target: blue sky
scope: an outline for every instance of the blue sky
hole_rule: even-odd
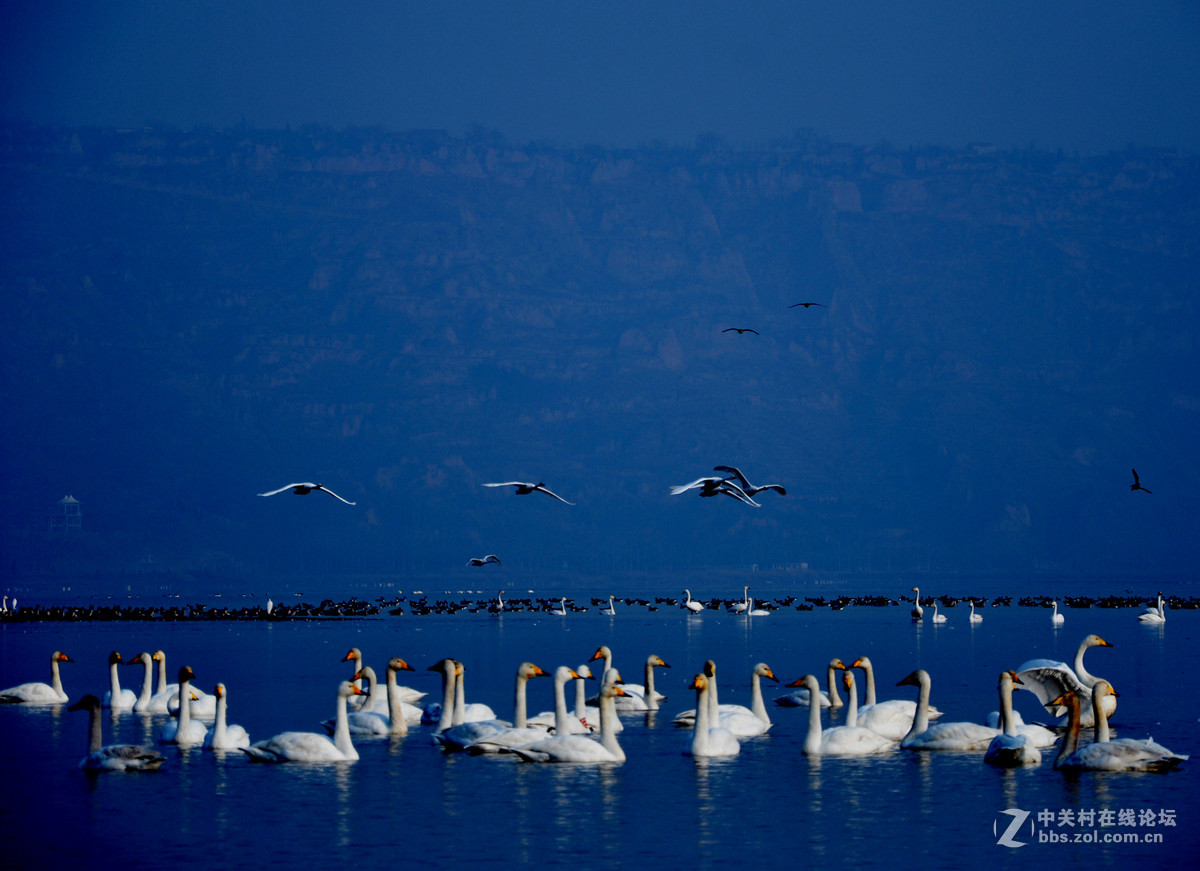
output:
[[[714,134],[734,145],[765,143],[804,128],[853,144],[948,145],[987,140],[1004,147],[1064,148],[1094,153],[1138,145],[1200,149],[1200,7],[1190,2],[861,2],[488,2],[464,0],[437,3],[241,0],[198,3],[19,1],[6,4],[0,84],[0,117],[38,122],[124,126],[148,124],[278,127],[311,123],[467,131],[475,125],[496,129],[513,141],[634,146],[651,143],[691,144],[699,135]]]

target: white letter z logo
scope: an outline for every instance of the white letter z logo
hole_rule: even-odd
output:
[[[1018,832],[1031,813],[1028,811],[1014,808],[1001,811],[1001,813],[1010,815],[1013,819],[1003,833],[998,836],[997,843],[1010,848],[1016,848],[1027,845],[1023,842],[1014,840],[1013,836]],[[997,835],[997,819],[993,824],[993,833]]]

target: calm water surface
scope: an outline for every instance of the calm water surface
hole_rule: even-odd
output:
[[[1187,683],[1198,663],[1200,612],[1169,612],[1165,628],[1140,626],[1135,610],[1067,609],[1065,626],[1053,630],[1045,610],[1015,607],[984,609],[982,623],[971,627],[960,605],[945,625],[911,624],[906,607],[784,610],[752,620],[712,611],[692,617],[677,609],[619,608],[618,617],[516,613],[497,618],[482,614],[285,623],[145,623],[9,624],[0,626],[0,687],[47,678],[49,654],[61,648],[76,661],[62,667],[71,700],[106,690],[108,651],[166,650],[171,672],[189,663],[203,689],[224,681],[230,693],[230,721],[245,725],[254,741],[285,730],[314,730],[333,713],[336,684],[351,673],[342,656],[354,645],[379,672],[390,655],[402,656],[419,670],[404,682],[439,696],[440,680],[425,668],[447,655],[465,662],[468,700],[484,702],[511,718],[513,674],[524,659],[546,668],[585,663],[600,644],[609,644],[626,681],[639,681],[645,657],[657,652],[673,667],[657,671],[658,688],[670,696],[659,715],[624,715],[621,743],[629,758],[622,766],[559,766],[442,753],[423,726],[396,740],[358,741],[359,763],[318,766],[252,764],[243,756],[164,747],[167,762],[159,773],[89,777],[75,768],[85,749],[87,716],[60,708],[0,707],[0,763],[5,787],[0,798],[7,868],[75,867],[85,860],[107,867],[398,867],[410,861],[447,865],[640,868],[788,867],[811,863],[904,869],[1043,866],[1121,868],[1175,864],[1200,848],[1200,756],[1170,775],[1100,774],[1067,777],[1051,769],[1052,751],[1038,769],[995,771],[977,754],[896,752],[876,758],[811,760],[801,755],[808,710],[771,705],[785,690],[764,686],[774,727],[766,737],[746,741],[737,759],[704,762],[682,755],[690,734],[671,725],[671,716],[696,702],[685,685],[708,657],[718,662],[722,701],[749,704],[749,670],[764,660],[785,683],[807,672],[822,674],[830,658],[872,657],[881,698],[915,698],[915,688],[893,686],[914,668],[925,667],[933,677],[933,702],[952,720],[979,720],[996,707],[996,675],[1034,656],[1070,661],[1083,635],[1095,631],[1116,646],[1087,653],[1088,669],[1109,679],[1121,694],[1114,726],[1120,736],[1155,738],[1178,752],[1196,754],[1200,702]],[[105,716],[105,740],[153,742],[165,717]],[[1134,811],[1136,824],[1106,828],[1058,824],[1063,812]],[[1089,838],[1094,828],[1103,835],[1162,836],[1159,843],[1046,843],[1046,835]],[[1006,808],[1032,812],[1011,849],[996,842],[1010,821]],[[550,680],[530,683],[530,713],[552,708]],[[1032,721],[1041,711],[1032,695],[1018,692],[1015,705]],[[140,685],[141,668],[122,669],[123,685]],[[1171,811],[1175,826],[1157,825],[1161,811]]]

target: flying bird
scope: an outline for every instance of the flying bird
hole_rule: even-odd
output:
[[[764,490],[774,490],[782,495],[786,495],[786,491],[782,485],[776,484],[771,484],[756,486],[750,484],[742,472],[735,467],[725,466],[716,466],[713,471],[720,471],[727,472],[735,476],[740,482],[739,487],[746,496],[751,497]]]
[[[825,307],[827,306],[819,303],[813,302],[802,302],[794,304],[787,306],[790,307],[795,307],[802,306],[806,308],[806,309],[812,306]]]
[[[679,495],[689,490],[699,488],[701,497],[709,497],[721,494],[728,495],[754,507],[761,507],[730,479],[710,476],[706,476],[684,485],[671,486],[670,491],[671,495]]]
[[[303,482],[301,483],[293,483],[272,491],[256,494],[265,497],[272,496],[290,489],[296,495],[306,495],[311,492],[316,491],[321,491],[326,493],[349,505],[356,505],[355,502],[349,501],[325,487],[319,483]]]
[[[488,487],[497,487],[514,486],[516,495],[524,495],[535,492],[543,492],[568,505],[574,505],[575,503],[569,502],[547,488],[540,482],[535,484],[526,482],[521,482],[509,481],[511,482],[485,483],[482,485]]]
[[[1153,492],[1141,486],[1138,474],[1135,469],[1131,469],[1134,480],[1130,487],[1131,491],[1141,490],[1148,493]]]
[[[490,554],[482,558],[472,558],[468,560],[467,565],[470,566],[482,566],[490,563],[501,564],[501,561],[496,554]]]
[[[734,331],[740,334],[748,332],[758,335],[760,334],[755,330],[750,328],[727,328],[721,331],[726,332]]]

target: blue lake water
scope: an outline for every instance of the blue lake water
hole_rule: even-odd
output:
[[[1198,663],[1200,611],[1169,611],[1165,627],[1145,627],[1135,620],[1140,609],[1067,609],[1064,627],[1052,629],[1046,610],[1013,606],[982,609],[983,623],[971,626],[964,605],[949,610],[945,625],[911,623],[907,606],[779,611],[751,619],[712,610],[693,617],[676,608],[621,607],[611,619],[592,610],[562,618],[542,613],[428,615],[303,622],[12,623],[0,625],[0,687],[49,678],[49,653],[62,648],[75,662],[63,665],[64,686],[72,700],[107,689],[107,653],[165,649],[171,673],[186,662],[208,692],[220,680],[230,689],[230,721],[246,726],[253,741],[286,730],[314,730],[333,713],[335,688],[352,670],[341,658],[354,645],[380,673],[388,657],[401,656],[418,670],[402,681],[439,697],[440,679],[426,668],[447,655],[465,663],[467,700],[487,702],[503,717],[511,717],[513,673],[524,659],[547,669],[586,662],[601,643],[609,645],[626,682],[640,681],[642,662],[654,652],[672,666],[657,672],[658,689],[670,696],[657,715],[622,715],[625,764],[595,767],[528,764],[514,759],[447,755],[432,745],[429,727],[416,727],[400,740],[357,741],[358,763],[317,766],[252,764],[242,755],[163,747],[167,761],[159,773],[86,775],[76,769],[86,745],[87,714],[55,708],[0,707],[0,762],[6,867],[53,868],[100,861],[101,867],[399,867],[410,861],[449,865],[640,868],[790,867],[796,864],[928,869],[972,866],[1155,867],[1195,855],[1200,844],[1199,701],[1187,682]],[[718,663],[722,701],[748,704],[750,669],[765,660],[783,682],[823,670],[831,657],[871,656],[881,698],[915,698],[915,688],[894,685],[912,670],[924,666],[933,677],[932,700],[950,720],[977,720],[996,708],[997,674],[1035,656],[1071,661],[1081,638],[1094,631],[1116,646],[1088,651],[1088,670],[1109,679],[1121,694],[1114,726],[1119,736],[1149,736],[1194,759],[1170,774],[1060,774],[1049,751],[1040,767],[1016,771],[992,770],[979,754],[898,752],[865,759],[811,759],[801,755],[808,709],[772,705],[785,690],[764,684],[774,728],[766,736],[746,741],[738,758],[703,762],[682,754],[690,734],[671,725],[671,716],[696,702],[685,685],[709,657]],[[105,740],[153,742],[166,716],[121,715],[113,723],[105,712]],[[537,678],[529,686],[530,713],[552,708],[551,681]],[[1012,848],[996,843],[1011,819],[1006,808],[1031,812]],[[1114,826],[1080,825],[1064,817],[1113,811]],[[1033,695],[1018,692],[1015,705],[1030,721],[1042,717]],[[122,668],[123,686],[140,685],[141,668]],[[898,598],[907,588],[875,591]],[[1113,834],[1143,843],[1113,843]]]

